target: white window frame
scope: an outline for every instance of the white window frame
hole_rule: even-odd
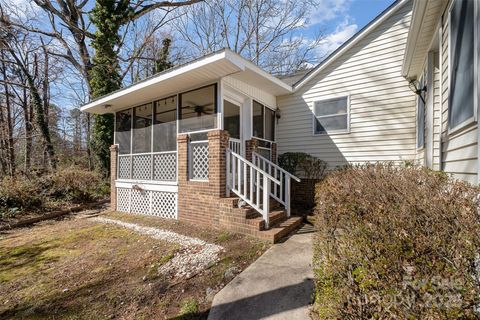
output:
[[[312,115],[313,115],[312,120],[312,136],[322,136],[332,134],[350,134],[350,109],[351,105],[350,94],[344,94],[346,95],[341,95],[326,97],[313,101],[311,105]],[[320,102],[337,99],[341,99],[342,98],[347,98],[347,128],[345,129],[334,130],[330,130],[322,132],[316,132],[316,121],[318,118],[335,116],[333,115],[316,116],[315,111],[315,103]],[[344,115],[342,114],[336,114],[339,115]]]
[[[271,143],[275,143],[276,142],[277,134],[277,121],[276,119],[277,109],[269,106],[258,100],[252,98],[251,101],[251,107],[250,105],[251,111],[250,121],[251,125],[251,137],[256,138],[254,139],[260,140]],[[258,137],[254,135],[253,120],[253,106],[254,102],[256,102],[264,107],[264,109],[267,108],[272,111],[274,112],[274,118],[275,116],[274,123],[274,140],[270,140],[263,138]],[[263,118],[264,126],[263,131],[265,137],[265,112],[264,114],[264,120]]]
[[[480,89],[479,88],[480,82],[478,74],[478,66],[479,56],[478,47],[480,43],[478,39],[479,34],[479,18],[480,14],[478,12],[480,7],[479,2],[474,0],[474,27],[473,25],[474,33],[474,55],[473,59],[474,63],[474,81],[473,104],[473,116],[458,124],[454,127],[450,128],[449,122],[450,114],[450,93],[448,94],[447,133],[449,135],[455,134],[470,126],[472,124],[478,122],[477,116],[479,97],[478,97]],[[454,3],[459,0],[452,0],[448,9],[448,63],[448,90],[450,92],[452,77],[452,53],[451,36],[452,32],[451,13]],[[475,77],[476,73],[478,77]]]
[[[424,108],[424,114],[423,137],[424,135],[423,143],[420,147],[419,144],[419,139],[418,141],[419,135],[418,119],[419,115],[419,103],[421,99],[419,95],[416,95],[416,148],[417,152],[423,151],[425,149],[426,143],[426,128],[427,120],[426,122],[427,114],[426,116],[427,106],[427,101],[428,97],[426,95],[424,98],[425,102],[423,106]],[[427,77],[427,82],[428,80],[428,76],[426,75],[428,71],[427,69],[428,67],[428,62],[419,78],[418,83],[422,90],[425,86],[425,77]],[[423,90],[422,92],[419,94],[423,94]]]

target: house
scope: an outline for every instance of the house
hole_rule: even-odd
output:
[[[477,184],[479,176],[478,155],[477,106],[479,98],[478,85],[480,0],[398,0],[317,66],[307,73],[281,80],[271,75],[228,49],[210,54],[187,64],[181,65],[86,104],[81,110],[97,114],[115,113],[115,142],[111,149],[111,206],[119,211],[149,214],[222,228],[275,241],[299,226],[301,219],[290,214],[292,182],[300,180],[276,165],[277,155],[286,152],[307,152],[328,162],[330,168],[350,163],[363,163],[380,161],[413,162],[452,173],[458,178]]]

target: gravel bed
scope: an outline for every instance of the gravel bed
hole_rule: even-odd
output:
[[[159,267],[158,272],[167,275],[178,278],[189,278],[216,263],[219,259],[219,255],[224,249],[223,247],[209,243],[197,238],[190,237],[166,230],[150,227],[141,226],[137,224],[124,222],[119,220],[101,217],[94,217],[92,220],[103,223],[114,224],[134,231],[140,234],[152,237],[152,238],[180,245],[181,249],[177,252],[171,260]]]

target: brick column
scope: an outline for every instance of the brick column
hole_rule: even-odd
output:
[[[277,143],[272,143],[271,146],[271,161],[276,164],[277,162]]]
[[[258,152],[258,140],[254,138],[253,138],[250,140],[245,141],[245,157],[248,161],[252,161],[252,156],[253,152]]]
[[[209,152],[209,180],[210,186],[214,196],[219,197],[225,197],[226,191],[226,149],[228,148],[229,140],[229,133],[224,130],[216,130],[208,132]]]
[[[117,199],[116,194],[116,187],[115,182],[117,178],[117,173],[118,151],[118,145],[112,145],[110,148],[110,181],[111,185],[110,200],[110,206],[111,210],[116,210]]]
[[[177,153],[178,160],[177,169],[177,175],[179,183],[182,182],[186,182],[188,179],[188,148],[189,136],[186,134],[182,134],[177,136],[177,144],[178,148]]]
[[[208,180],[202,181],[193,181],[189,179],[188,166],[189,138],[186,134],[177,136],[178,148],[178,219],[204,225],[215,226],[219,226],[220,206],[220,198],[225,197],[226,191],[226,156],[225,151],[228,146],[228,132],[222,130],[208,131],[208,150],[209,148],[208,163],[209,167]]]

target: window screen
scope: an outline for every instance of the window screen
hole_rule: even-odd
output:
[[[155,107],[153,127],[153,152],[173,151],[176,150],[177,143],[176,116],[177,111],[176,100],[176,95],[165,99],[159,100],[155,103]]]
[[[275,111],[272,110],[256,101],[253,101],[253,115],[252,120],[253,132],[253,136],[263,139],[271,141],[275,141]]]
[[[264,139],[264,106],[256,101],[253,101],[253,136]]]
[[[142,153],[151,152],[151,136],[152,114],[152,103],[133,108],[134,113],[133,126],[133,153]]]
[[[212,85],[205,87],[180,94],[180,101],[179,120],[180,132],[188,132],[212,129],[217,128],[217,114],[216,91],[216,85]]]
[[[240,139],[240,107],[224,99],[224,129],[229,132],[231,138]]]
[[[314,113],[315,119],[314,132],[317,134],[325,133],[331,131],[348,131],[348,97],[340,97],[342,98],[337,98],[320,101],[316,101],[314,104]]]
[[[474,1],[455,1],[451,9],[450,32],[450,62],[451,74],[449,104],[449,128],[453,128],[472,117],[474,113],[474,70],[473,66],[474,54]]]
[[[119,154],[130,154],[131,142],[132,108],[127,110],[121,111],[116,113],[116,125],[115,140],[115,144],[119,144]]]

